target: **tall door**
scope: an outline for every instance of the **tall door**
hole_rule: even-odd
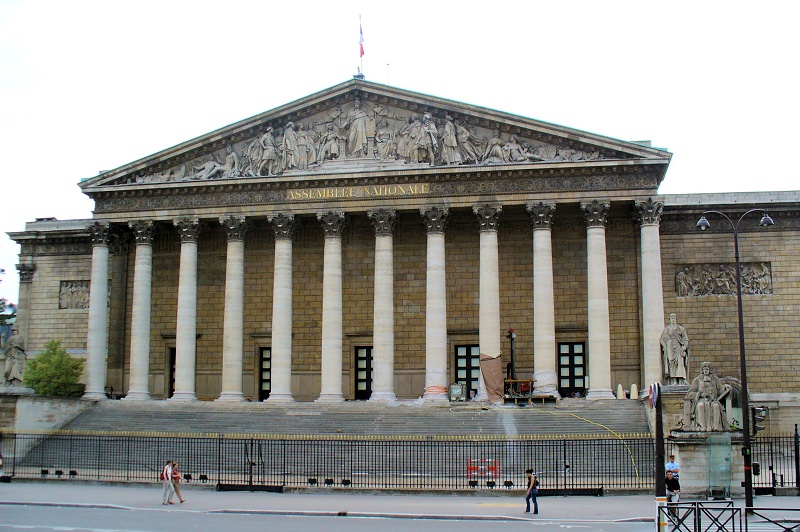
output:
[[[360,347],[355,347],[355,365],[356,370],[355,379],[355,393],[354,398],[357,400],[368,400],[372,392],[371,386],[372,376],[372,346],[362,346]]]
[[[467,396],[471,400],[478,392],[480,374],[479,345],[461,345],[455,347],[455,354],[456,382],[465,384]]]
[[[587,363],[585,349],[585,342],[558,342],[559,362],[559,392],[562,397],[581,397],[585,396],[587,387],[586,374]]]
[[[259,375],[259,390],[258,401],[264,401],[269,397],[271,389],[271,347],[260,347],[259,350],[260,370]]]
[[[175,381],[176,359],[176,347],[169,347],[168,350],[168,369],[169,367],[168,376],[169,387],[168,391],[167,398],[171,398],[174,394],[175,388]]]

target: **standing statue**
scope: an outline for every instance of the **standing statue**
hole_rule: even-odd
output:
[[[438,131],[435,123],[430,113],[424,113],[422,127],[419,135],[416,139],[414,146],[417,152],[417,156],[415,162],[428,162],[430,166],[434,166],[436,153],[438,152]]]
[[[673,312],[669,317],[670,323],[664,330],[660,338],[662,353],[664,373],[664,384],[669,385],[684,385],[688,384],[687,377],[689,350],[689,340],[684,327],[676,324],[676,316]]]
[[[684,427],[688,427],[692,431],[708,432],[727,431],[728,422],[725,407],[721,401],[731,392],[731,386],[720,381],[709,362],[702,362],[701,367],[701,374],[693,380],[691,387],[684,400]]]
[[[461,163],[461,155],[458,148],[458,140],[456,126],[451,116],[448,114],[446,117],[445,127],[442,136],[442,160],[445,165],[453,165]]]
[[[282,151],[283,159],[281,167],[285,170],[293,169],[298,167],[298,136],[294,129],[294,123],[290,120],[285,127],[282,145]]]
[[[347,146],[349,156],[362,156],[367,154],[367,128],[368,114],[362,109],[360,100],[356,100],[354,107],[348,114],[347,121],[348,133]]]
[[[279,154],[275,140],[272,134],[273,128],[269,126],[259,140],[261,148],[261,160],[256,174],[260,176],[264,175],[262,171],[266,168],[267,172],[267,176],[273,176],[277,174],[279,170]]]
[[[4,375],[4,385],[16,387],[22,386],[26,357],[24,345],[24,339],[19,334],[17,325],[12,328],[12,334],[10,338],[4,342],[2,347],[5,356]]]

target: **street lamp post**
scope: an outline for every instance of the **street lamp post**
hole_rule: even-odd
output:
[[[735,258],[735,268],[738,310],[738,327],[740,358],[740,375],[742,390],[742,423],[743,445],[742,451],[744,464],[745,508],[753,508],[753,502],[752,473],[751,469],[752,463],[750,434],[749,405],[746,365],[742,296],[739,247],[738,242],[739,227],[742,220],[748,215],[755,212],[763,213],[759,226],[764,227],[775,225],[765,209],[756,208],[749,210],[743,214],[735,221],[722,212],[711,210],[703,212],[700,219],[696,225],[701,231],[710,228],[710,224],[706,218],[706,214],[716,214],[721,216],[729,222],[733,230]]]

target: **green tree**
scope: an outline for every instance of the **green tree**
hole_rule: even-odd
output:
[[[31,388],[38,394],[51,396],[76,397],[82,395],[84,387],[77,382],[82,373],[85,360],[71,357],[67,353],[58,340],[52,340],[46,344],[45,349],[32,360],[27,363],[24,374],[24,385]]]

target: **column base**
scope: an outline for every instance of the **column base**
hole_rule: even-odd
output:
[[[97,400],[106,400],[107,397],[104,391],[87,391],[83,394],[82,398],[86,399]]]
[[[614,394],[610,388],[598,388],[596,389],[590,389],[587,394],[586,397],[587,400],[615,399],[616,398]]]
[[[139,391],[129,390],[127,394],[121,399],[124,401],[146,401],[151,400],[151,396],[149,391]]]
[[[377,402],[386,403],[391,402],[397,400],[394,392],[379,392],[373,391],[368,402],[376,403]]]
[[[215,399],[215,402],[244,402],[245,400],[243,393],[239,392],[222,392],[219,398]]]
[[[198,400],[194,392],[174,392],[173,396],[167,400],[169,401],[178,402],[189,402]]]
[[[343,394],[321,394],[318,399],[313,402],[318,403],[337,403],[344,402]]]
[[[446,393],[439,393],[441,392],[435,393],[431,392],[431,393],[426,392],[422,397],[427,401],[435,402],[440,403],[449,402],[449,395]]]
[[[291,394],[271,394],[264,402],[271,403],[291,403],[296,402]]]

